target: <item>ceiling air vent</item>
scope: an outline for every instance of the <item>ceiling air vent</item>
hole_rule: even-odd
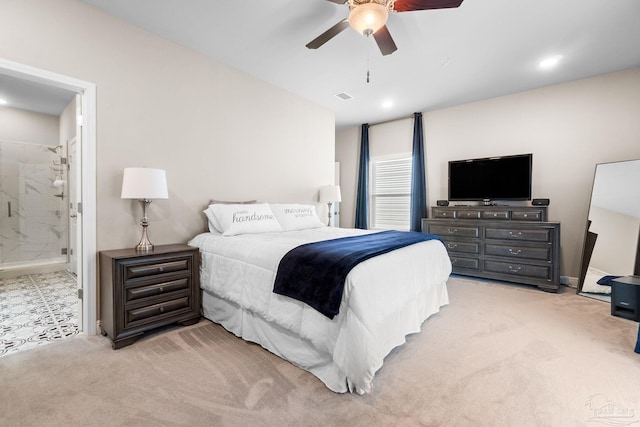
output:
[[[354,98],[350,95],[344,92],[334,95],[337,97],[345,101],[352,99]]]

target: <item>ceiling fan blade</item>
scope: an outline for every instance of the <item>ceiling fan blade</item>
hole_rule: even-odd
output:
[[[436,9],[451,8],[455,8],[459,7],[463,0],[396,0],[394,4],[394,10],[397,12],[403,12],[423,10]]]
[[[373,34],[373,36],[380,50],[383,55],[388,55],[396,51],[397,47],[390,33],[385,25]]]
[[[329,29],[307,44],[306,47],[310,49],[316,49],[318,48],[330,40],[344,30],[349,27],[349,23],[347,19],[344,19]]]

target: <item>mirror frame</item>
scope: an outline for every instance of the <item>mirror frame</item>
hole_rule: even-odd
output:
[[[580,273],[578,279],[577,289],[576,293],[581,294],[584,281],[591,257],[592,252],[595,245],[595,240],[590,234],[589,230],[591,222],[589,218],[593,196],[593,190],[595,183],[597,170],[599,165],[627,162],[630,161],[640,161],[640,159],[629,159],[610,162],[596,163],[594,169],[591,190],[587,212],[586,228],[584,234],[582,250],[582,256],[580,268]],[[635,262],[633,270],[633,275],[640,276],[640,231],[639,229],[636,249]]]

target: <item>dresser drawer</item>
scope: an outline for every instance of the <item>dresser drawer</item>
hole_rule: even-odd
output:
[[[467,209],[463,210],[460,210],[456,211],[456,218],[461,219],[479,219],[481,216],[481,212],[478,210],[472,210]]]
[[[552,251],[550,246],[534,246],[530,247],[524,246],[518,246],[498,244],[485,244],[484,249],[484,253],[485,255],[515,258],[529,259],[545,261],[552,261]]]
[[[191,258],[185,258],[170,261],[168,262],[159,262],[146,264],[133,264],[125,265],[125,280],[167,273],[182,271],[189,271],[190,267],[189,262]]]
[[[466,270],[470,270],[479,271],[480,267],[480,263],[479,259],[475,258],[466,258],[462,257],[450,256],[450,258],[453,270],[453,273],[457,273],[461,269]]]
[[[465,253],[474,254],[480,254],[480,246],[478,242],[467,242],[446,240],[445,239],[444,244],[448,251],[453,252]]]
[[[455,218],[455,217],[456,210],[446,209],[432,208],[432,217],[435,218]]]
[[[540,210],[529,210],[523,211],[513,210],[511,213],[511,219],[521,221],[543,221],[544,217],[544,211]]]
[[[488,239],[513,240],[542,242],[551,242],[551,236],[552,232],[551,229],[541,228],[530,229],[524,228],[497,228],[487,227],[485,230],[485,238]]]
[[[485,272],[498,273],[513,276],[518,276],[537,279],[551,280],[552,276],[552,270],[551,265],[536,265],[520,263],[510,263],[498,261],[486,260],[485,259],[483,267]]]
[[[126,287],[125,300],[126,303],[145,298],[169,294],[172,292],[189,289],[191,285],[189,277],[179,279],[137,286]]]
[[[456,224],[448,224],[450,225],[442,224],[428,224],[428,232],[442,237],[452,236],[463,237],[478,238],[480,235],[480,227],[476,226],[459,226]]]
[[[189,295],[179,298],[152,305],[137,308],[127,309],[125,313],[125,328],[131,326],[136,326],[142,321],[154,322],[161,317],[167,317],[175,315],[179,310],[188,311],[190,307]]]
[[[487,210],[481,212],[481,219],[500,220],[506,220],[510,219],[510,211],[508,210]]]

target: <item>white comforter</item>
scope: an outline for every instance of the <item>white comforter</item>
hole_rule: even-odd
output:
[[[423,321],[448,302],[446,281],[451,271],[451,264],[444,247],[438,240],[415,244],[368,260],[355,267],[347,277],[339,314],[331,320],[304,303],[272,292],[277,267],[283,255],[300,244],[370,232],[361,230],[323,227],[322,228],[274,233],[252,234],[228,237],[205,232],[197,236],[188,243],[200,248],[202,255],[201,286],[207,293],[232,303],[268,322],[297,335],[331,360],[337,374],[325,375],[309,367],[304,357],[289,357],[293,363],[317,375],[332,390],[337,392],[354,391],[361,393],[369,392],[374,374],[382,365],[384,357],[395,347],[405,342],[405,335],[418,332]],[[263,343],[259,343],[278,354],[291,354],[291,351],[278,351]]]

